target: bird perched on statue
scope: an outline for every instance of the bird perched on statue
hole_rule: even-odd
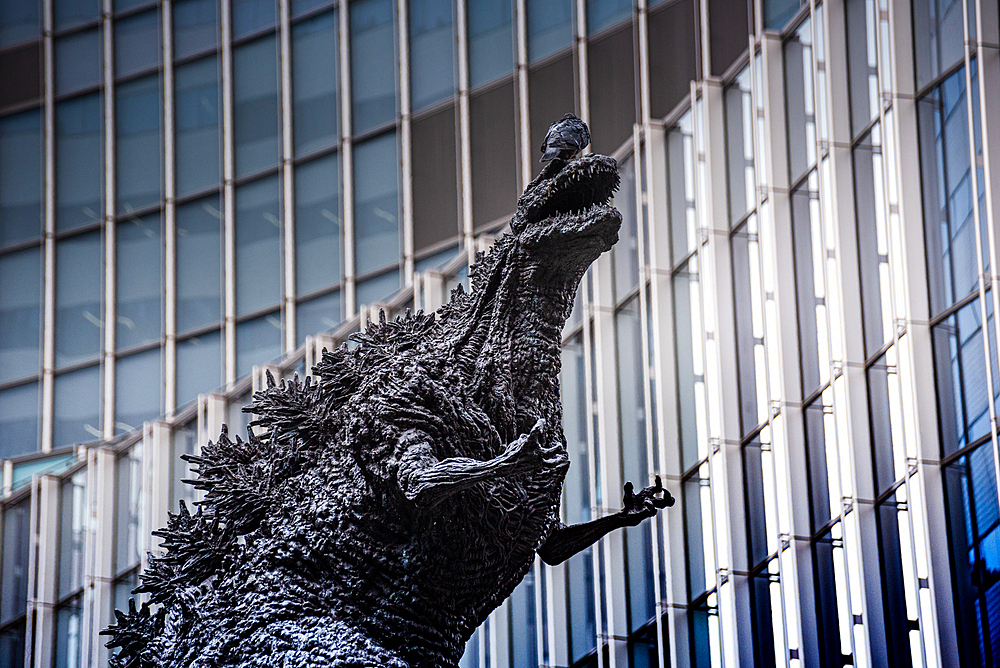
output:
[[[542,155],[539,162],[547,162],[557,157],[564,160],[573,158],[590,143],[590,133],[586,123],[574,115],[567,113],[558,121],[551,124],[546,134],[541,147]]]

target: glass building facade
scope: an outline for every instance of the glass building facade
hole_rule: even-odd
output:
[[[620,160],[621,241],[586,274],[565,332],[561,364],[564,425],[571,461],[561,513],[570,524],[620,509],[622,485],[663,478],[678,504],[638,527],[614,533],[556,568],[539,563],[471,639],[461,665],[468,668],[728,666],[992,666],[1000,663],[1000,369],[997,362],[1000,240],[1000,8],[981,0],[0,0],[0,458],[4,459],[0,513],[0,668],[100,667],[109,659],[98,633],[125,606],[170,509],[198,499],[181,456],[250,419],[240,411],[265,374],[300,375],[380,310],[436,309],[467,276],[467,261],[502,231],[523,186],[538,172],[537,148],[550,122],[572,110],[591,124],[594,149]]]

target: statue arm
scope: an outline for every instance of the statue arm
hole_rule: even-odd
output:
[[[537,551],[542,560],[549,565],[557,565],[593,544],[607,534],[616,529],[637,525],[647,518],[655,516],[659,509],[674,505],[674,498],[663,488],[660,477],[656,476],[655,484],[645,488],[637,494],[633,494],[633,486],[631,482],[626,483],[624,493],[623,510],[588,522],[569,526],[561,524],[554,529]],[[664,496],[656,496],[662,492]]]

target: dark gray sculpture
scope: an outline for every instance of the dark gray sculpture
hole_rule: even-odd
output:
[[[136,592],[147,592],[153,605],[118,613],[109,646],[123,648],[111,665],[122,668],[201,668],[229,666],[455,668],[474,629],[509,595],[531,566],[536,552],[548,563],[560,563],[615,528],[635,525],[674,501],[659,482],[634,494],[628,483],[622,512],[569,528],[559,522],[559,501],[568,463],[559,396],[560,336],[579,282],[588,265],[616,242],[621,216],[608,201],[620,182],[614,159],[592,154],[573,162],[555,158],[521,195],[511,228],[471,270],[474,288],[469,295],[457,288],[436,317],[419,313],[375,324],[354,338],[360,345],[324,353],[311,378],[269,385],[246,410],[258,416],[245,442],[226,433],[189,460],[198,466],[194,485],[207,493],[196,515],[182,507],[161,532],[165,556],[152,558]]]
[[[567,113],[558,121],[551,124],[544,138],[540,149],[543,154],[538,162],[546,162],[556,158],[567,160],[574,158],[590,143],[590,134],[587,125],[575,115]]]

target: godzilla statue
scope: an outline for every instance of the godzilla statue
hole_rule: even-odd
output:
[[[435,316],[419,313],[373,324],[353,338],[359,345],[326,352],[304,382],[269,383],[244,410],[256,415],[245,441],[226,432],[190,459],[199,477],[189,482],[206,493],[196,514],[182,506],[161,532],[163,555],[151,557],[136,593],[148,593],[148,603],[117,612],[117,624],[104,631],[121,651],[110,661],[115,668],[328,667],[455,668],[473,631],[515,589],[538,555],[548,564],[560,563],[614,529],[638,524],[674,501],[659,482],[636,493],[627,483],[623,510],[582,525],[566,526],[559,521],[560,494],[569,465],[558,390],[561,333],[585,269],[616,242],[621,216],[609,202],[619,183],[616,161],[598,154],[571,160],[555,157],[521,195],[509,229],[470,270],[473,288],[469,294],[458,288]]]

